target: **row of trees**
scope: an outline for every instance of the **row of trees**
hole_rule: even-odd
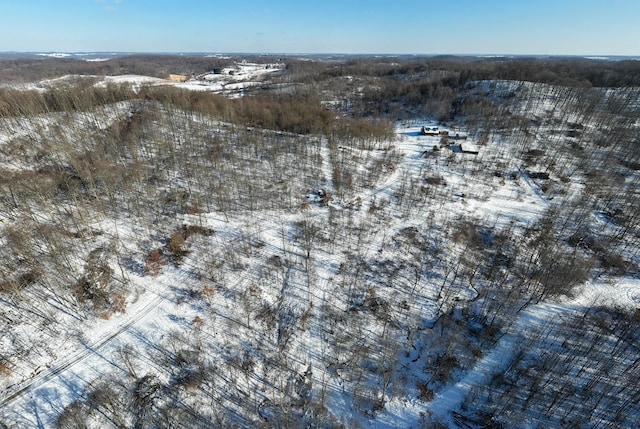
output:
[[[311,81],[331,92],[331,88],[339,88],[342,94],[349,93],[350,101],[349,105],[355,115],[380,115],[404,118],[424,114],[443,120],[450,120],[470,109],[477,109],[481,103],[486,115],[496,116],[496,109],[492,112],[486,110],[492,108],[494,101],[485,97],[463,97],[469,85],[481,81],[524,81],[558,86],[564,88],[617,87],[640,87],[640,68],[636,61],[600,61],[574,58],[528,59],[479,59],[467,57],[436,58],[417,59],[389,58],[385,60],[355,59],[339,63],[307,62],[287,62],[289,73],[283,79],[306,83]]]
[[[507,80],[526,81],[573,87],[636,87],[640,85],[640,68],[635,60],[612,61],[577,58],[486,58],[443,56],[410,59],[396,58],[379,59],[359,58],[348,60],[342,63],[330,62],[308,62],[291,60],[287,61],[287,67],[295,75],[310,77],[316,82],[343,76],[366,76],[387,79],[417,81],[427,78],[434,79],[442,79],[447,83],[462,87],[466,83],[481,80]]]
[[[239,58],[227,58],[198,56],[148,55],[136,55],[120,56],[106,61],[90,62],[79,59],[61,58],[21,57],[10,59],[0,59],[0,81],[14,83],[26,83],[68,75],[114,75],[135,74],[165,78],[172,73],[178,73],[187,75],[204,73],[231,65]],[[258,63],[266,62],[264,57],[255,57],[253,58],[241,58]]]
[[[210,93],[166,87],[146,87],[135,93],[128,85],[109,85],[105,87],[96,86],[94,79],[81,79],[80,83],[55,86],[45,91],[6,89],[0,89],[0,118],[11,118],[30,117],[44,113],[63,112],[86,112],[96,107],[137,99],[157,101],[173,109],[204,114],[217,119],[235,124],[301,134],[333,134],[345,139],[360,139],[365,142],[370,138],[377,141],[388,140],[393,134],[393,127],[388,121],[378,120],[352,119],[337,117],[323,106],[317,93],[311,92],[300,92],[289,95],[244,97],[239,99],[230,99]]]
[[[204,73],[231,65],[236,61],[243,60],[259,63],[285,62],[288,71],[294,78],[316,83],[339,76],[366,76],[402,80],[419,80],[426,76],[451,78],[459,86],[471,81],[484,80],[521,80],[567,86],[630,87],[640,85],[640,76],[637,61],[629,60],[608,61],[579,58],[485,58],[447,56],[415,58],[408,59],[399,57],[379,58],[354,58],[343,61],[304,61],[294,57],[246,56],[240,58],[232,57],[153,55],[122,56],[99,62],[88,62],[74,59],[21,57],[9,59],[0,59],[0,78],[6,82],[28,82],[70,74],[89,75],[107,75],[138,74],[165,78],[170,73],[179,73],[187,75]]]

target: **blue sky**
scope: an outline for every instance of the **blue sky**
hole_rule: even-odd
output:
[[[246,0],[174,0],[0,0],[0,51],[61,51],[218,52],[291,53],[537,54],[542,55],[640,55],[640,0],[398,0],[280,0],[276,1]]]

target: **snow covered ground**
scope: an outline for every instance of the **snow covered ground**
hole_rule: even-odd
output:
[[[221,94],[236,94],[243,89],[262,85],[262,81],[271,74],[281,72],[284,68],[284,64],[275,63],[273,64],[261,64],[243,62],[234,64],[234,66],[221,69],[218,73],[207,73],[196,77],[187,82],[175,84],[178,87],[192,90],[203,91],[208,91]]]
[[[365,145],[358,141],[334,142],[324,137],[290,135],[253,129],[230,137],[219,122],[185,114],[172,116],[162,109],[144,131],[141,145],[154,139],[153,131],[172,130],[160,135],[169,146],[146,148],[135,156],[169,164],[169,156],[185,156],[183,170],[167,172],[177,196],[168,193],[162,203],[168,206],[202,192],[215,197],[205,205],[150,219],[136,216],[133,202],[119,213],[96,213],[83,201],[72,201],[57,213],[34,213],[34,219],[89,217],[93,237],[67,263],[82,272],[88,254],[99,248],[114,248],[107,264],[129,291],[125,310],[101,318],[76,318],[51,298],[58,323],[23,322],[20,312],[29,310],[29,290],[16,303],[0,296],[7,317],[19,326],[0,343],[2,352],[27,349],[26,356],[0,375],[0,421],[12,427],[52,427],[71,403],[91,404],[104,385],[124,391],[147,376],[154,376],[184,410],[212,410],[216,404],[229,415],[222,425],[252,425],[262,420],[271,426],[289,417],[280,413],[294,402],[301,421],[316,415],[347,427],[419,427],[432,421],[452,427],[479,426],[460,417],[473,393],[513,367],[528,332],[539,331],[596,306],[632,314],[640,304],[640,280],[631,276],[601,276],[590,279],[567,296],[534,296],[511,318],[497,319],[499,337],[487,333],[494,323],[466,321],[475,304],[489,309],[495,292],[512,293],[495,285],[508,276],[509,261],[497,264],[490,281],[479,275],[488,259],[502,257],[495,242],[532,242],[555,203],[543,180],[533,178],[508,136],[492,135],[488,142],[469,136],[479,154],[454,151],[437,136],[420,135],[420,127],[434,123],[398,125],[393,141]],[[191,82],[171,84],[179,87],[236,95],[282,67],[242,63]],[[74,127],[56,129],[57,119],[45,116],[3,123],[0,147],[7,155],[21,139],[34,142],[54,132],[73,136]],[[94,123],[93,134],[107,133],[112,123],[130,115],[130,106],[124,103],[90,115],[65,118],[79,129]],[[578,199],[585,185],[576,180],[563,182],[555,176],[550,179],[568,204]],[[166,259],[156,276],[144,269],[149,249],[164,248]],[[140,85],[166,85],[164,80],[138,76],[116,76],[99,81]],[[172,236],[191,227],[194,232],[184,236],[185,255],[167,255]],[[31,160],[2,160],[5,171],[29,170]],[[212,154],[207,145],[221,137],[235,149]],[[106,404],[89,421],[97,428],[108,422]],[[550,101],[523,108],[543,116],[555,104]],[[522,84],[498,82],[498,92],[516,91]],[[221,201],[236,192],[244,201],[226,207]],[[207,161],[212,163],[192,177],[187,175]],[[0,221],[9,224],[12,217],[4,212]],[[311,410],[309,398],[323,405]],[[17,347],[31,339],[36,347]],[[535,287],[534,283],[521,282],[519,288]],[[187,377],[205,372],[196,382]]]
[[[62,83],[72,83],[76,80],[93,80],[96,86],[103,87],[109,84],[129,84],[135,91],[144,86],[174,86],[180,88],[197,91],[204,91],[231,96],[241,96],[244,89],[262,86],[265,79],[284,70],[284,64],[279,63],[267,64],[250,63],[243,61],[217,71],[191,77],[185,82],[176,82],[165,79],[148,76],[131,74],[111,76],[71,75],[36,82],[7,85],[14,88],[26,90],[32,89],[42,91],[54,85]],[[71,54],[39,54],[42,55],[64,57]],[[109,59],[101,58],[90,58],[85,61],[104,61]]]
[[[196,320],[209,320],[202,308],[179,299],[182,293],[202,286],[190,274],[191,255],[182,267],[168,267],[154,277],[129,272],[128,277],[139,294],[127,305],[127,312],[83,327],[83,335],[55,346],[55,354],[9,385],[5,385],[2,400],[2,418],[6,423],[21,427],[50,427],[63,408],[79,398],[90,385],[99,383],[102,378],[130,374],[122,360],[123,350],[134,350],[139,367],[164,379],[170,376],[152,358],[144,357],[173,332],[192,331]],[[425,417],[454,426],[451,412],[458,412],[471,387],[486,383],[510,362],[519,337],[515,334],[558,317],[559,313],[572,311],[575,306],[589,305],[595,302],[612,307],[637,308],[640,292],[640,282],[626,279],[624,285],[612,285],[602,281],[590,282],[575,297],[557,302],[541,303],[523,311],[508,332],[470,368],[465,369],[451,384],[437,392],[433,400],[427,403],[417,399],[393,398],[372,420],[360,418],[355,412],[352,393],[345,390],[345,382],[338,376],[329,376],[323,358],[327,353],[322,311],[333,300],[326,295],[335,293],[333,283],[346,256],[339,247],[323,247],[313,251],[312,268],[318,288],[312,292],[305,284],[304,276],[292,277],[290,287],[299,289],[288,299],[291,306],[304,306],[312,311],[312,327],[298,338],[292,347],[297,351],[288,356],[297,358],[292,364],[301,372],[310,367],[315,386],[324,385],[327,392],[327,407],[347,425],[355,420],[365,427],[418,427]],[[472,170],[482,156],[450,152],[430,165],[429,175],[439,175],[447,182],[439,211],[453,212],[499,225],[509,224],[531,225],[539,219],[548,203],[526,175],[501,185],[494,183],[473,183]],[[439,137],[420,136],[419,127],[399,127],[396,139],[390,145],[398,161],[370,188],[357,195],[363,206],[354,213],[353,223],[366,224],[375,205],[387,205],[409,177],[419,177],[425,173],[425,159],[439,143]],[[304,251],[284,230],[297,221],[321,224],[327,222],[327,208],[313,205],[303,212],[286,215],[265,212],[251,215],[259,224],[252,233],[266,251],[281,258],[299,258]],[[424,225],[426,213],[411,213],[409,219],[399,213],[390,217],[382,228],[367,238],[365,256],[385,255],[389,236],[411,225]],[[251,220],[243,215],[225,220],[216,213],[182,217],[181,223],[189,224],[198,223],[214,229],[220,243],[238,239]],[[248,272],[228,272],[221,275],[239,291],[258,282],[258,293],[268,302],[277,305],[283,298],[269,293],[283,293],[252,274]],[[240,321],[234,298],[216,295],[210,304],[218,321],[230,320],[239,325],[239,332],[246,332],[252,316],[244,323]],[[425,280],[417,288],[425,298],[421,312],[434,323],[438,315],[435,283]],[[321,152],[324,192],[335,193],[329,149],[325,144]],[[124,244],[137,239],[125,221],[118,224],[117,233]],[[347,210],[345,201],[334,199],[327,204],[331,210]],[[460,299],[474,299],[473,289],[456,291]],[[104,224],[102,230],[115,237],[117,231]],[[221,341],[226,342],[224,328],[215,330]],[[449,169],[447,165],[454,163],[463,168]]]

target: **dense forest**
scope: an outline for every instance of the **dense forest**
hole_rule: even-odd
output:
[[[423,57],[411,58],[393,57],[381,58],[355,57],[347,60],[327,59],[321,56],[300,59],[300,57],[244,56],[198,56],[146,55],[122,56],[105,61],[90,62],[69,58],[41,58],[35,57],[0,58],[0,78],[2,82],[26,82],[59,77],[66,74],[101,75],[139,74],[164,78],[170,73],[179,73],[188,75],[204,73],[227,65],[240,60],[262,63],[284,60],[291,75],[304,75],[316,82],[339,76],[362,76],[419,81],[430,75],[446,72],[448,78],[443,83],[452,87],[479,80],[519,80],[575,87],[621,87],[640,86],[640,67],[636,60],[623,60],[617,61],[554,57],[541,59],[531,58]]]

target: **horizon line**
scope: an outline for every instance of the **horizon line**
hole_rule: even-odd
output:
[[[351,53],[331,52],[267,52],[201,51],[121,51],[114,50],[98,51],[50,50],[41,50],[15,51],[0,51],[0,55],[7,54],[14,54],[43,55],[64,54],[80,56],[81,55],[97,55],[101,54],[112,55],[128,54],[145,55],[224,55],[247,56],[353,56],[376,57],[482,57],[490,58],[549,57],[569,57],[591,59],[623,58],[640,59],[640,54],[636,55],[602,54],[524,54],[501,53],[361,53],[355,52]]]

